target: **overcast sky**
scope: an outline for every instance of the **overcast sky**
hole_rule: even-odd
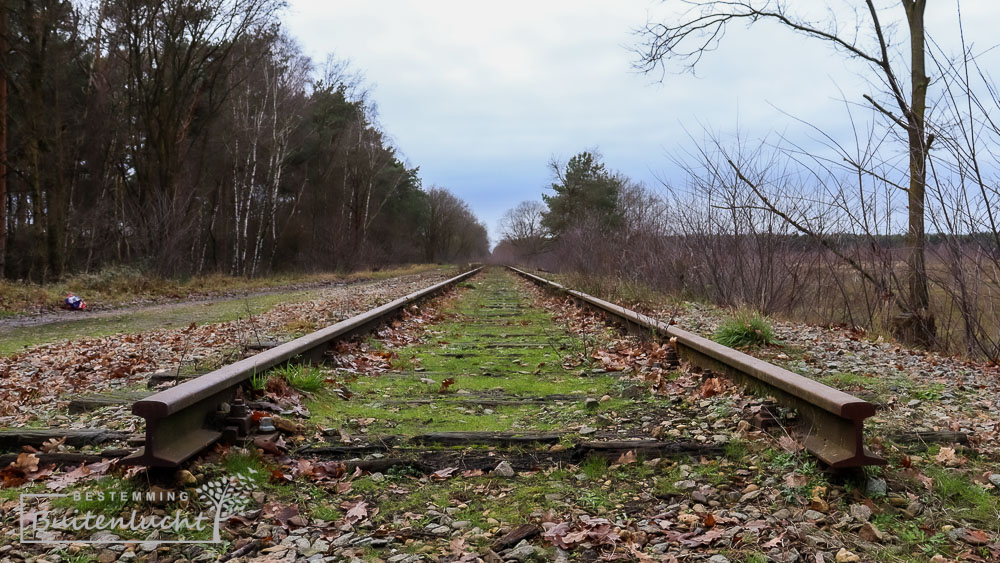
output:
[[[599,148],[608,167],[657,188],[661,179],[676,183],[684,180],[669,156],[681,153],[707,130],[728,134],[738,129],[754,140],[775,133],[807,139],[808,129],[792,117],[800,118],[838,136],[848,136],[844,100],[863,103],[862,94],[873,90],[864,80],[871,76],[863,65],[838,55],[829,47],[769,24],[747,30],[741,25],[731,27],[720,49],[705,56],[694,77],[690,74],[645,75],[632,69],[638,37],[632,32],[651,18],[662,17],[671,6],[648,0],[564,0],[487,2],[429,0],[292,0],[284,18],[288,29],[314,61],[323,61],[329,53],[351,61],[352,69],[363,72],[378,107],[380,121],[410,165],[419,166],[424,186],[444,186],[468,202],[497,239],[497,222],[505,210],[526,199],[538,200],[553,178],[546,164],[554,157],[563,161],[584,149]],[[994,0],[964,1],[965,38],[981,50],[992,44],[1000,7]],[[956,2],[938,0],[927,9],[928,29],[944,44],[957,44]],[[906,41],[905,26],[896,29],[899,39]],[[902,12],[894,0],[889,13]]]

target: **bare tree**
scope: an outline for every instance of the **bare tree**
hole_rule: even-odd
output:
[[[691,7],[675,22],[663,23],[649,22],[643,32],[645,41],[637,50],[640,56],[638,67],[647,72],[663,67],[666,60],[679,60],[692,69],[706,52],[717,48],[730,22],[752,24],[759,21],[773,21],[805,36],[830,44],[838,51],[867,65],[876,75],[882,90],[879,94],[863,96],[890,124],[905,134],[908,157],[908,181],[898,183],[907,193],[908,228],[906,233],[907,267],[905,294],[895,300],[901,311],[898,323],[900,336],[911,342],[929,344],[936,339],[935,319],[929,308],[928,280],[925,259],[925,223],[926,169],[929,149],[934,136],[927,136],[925,120],[927,90],[930,79],[926,76],[924,11],[927,0],[900,0],[910,37],[908,62],[896,60],[878,10],[872,0],[865,1],[867,14],[857,14],[858,25],[841,26],[832,14],[827,21],[812,21],[790,11],[785,3],[777,0],[714,0],[688,3]],[[908,73],[910,86],[908,95],[902,78]],[[771,201],[762,198],[763,205],[777,212]],[[747,182],[757,195],[761,195],[759,186]],[[869,173],[862,163],[858,163],[858,173]],[[729,164],[739,173],[736,163]],[[743,174],[740,181],[748,180]]]
[[[547,241],[547,230],[543,227],[542,222],[546,208],[542,203],[535,201],[523,201],[514,208],[507,210],[500,221],[500,231],[503,238],[509,241],[520,254],[526,257],[536,256],[543,251]]]

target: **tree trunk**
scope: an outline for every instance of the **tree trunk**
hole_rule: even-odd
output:
[[[0,63],[0,281],[5,277],[7,262],[7,128],[7,1],[0,5],[0,57],[4,57]]]
[[[908,229],[905,239],[907,250],[907,307],[898,327],[901,337],[908,341],[925,345],[933,344],[936,339],[935,321],[929,307],[928,280],[925,259],[925,211],[926,167],[929,145],[925,129],[926,98],[929,81],[925,71],[925,38],[924,15],[926,0],[902,0],[906,14],[910,36],[911,60],[911,90],[910,113],[907,117],[909,156]]]
[[[5,265],[7,230],[7,84],[7,43],[8,23],[7,3],[0,4],[0,56],[2,60],[0,64],[0,281],[5,277]]]

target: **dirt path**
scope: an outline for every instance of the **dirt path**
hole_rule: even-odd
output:
[[[192,325],[224,322],[260,314],[280,304],[296,303],[321,298],[339,299],[354,292],[364,292],[377,287],[390,287],[441,275],[438,271],[403,275],[384,279],[361,279],[349,282],[302,284],[283,288],[184,300],[176,302],[141,305],[94,311],[67,311],[48,313],[38,316],[0,320],[0,356],[15,353],[32,346],[88,337],[97,337],[118,334],[182,328]]]
[[[7,318],[0,318],[0,338],[7,331],[18,328],[37,327],[55,323],[63,323],[114,317],[123,317],[139,313],[169,312],[188,306],[240,301],[250,298],[272,295],[294,294],[306,291],[366,283],[371,280],[362,279],[349,282],[329,282],[306,284],[296,284],[263,290],[240,292],[232,292],[220,295],[210,295],[193,297],[179,300],[84,310],[80,311],[58,310],[32,314],[19,315]]]

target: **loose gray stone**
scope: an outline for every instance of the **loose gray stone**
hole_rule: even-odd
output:
[[[878,497],[887,495],[887,484],[885,480],[880,478],[872,478],[867,481],[866,488],[866,494],[870,496]]]
[[[506,461],[502,461],[495,468],[492,473],[498,476],[503,477],[515,477],[515,472],[511,465]]]
[[[854,504],[849,507],[849,512],[851,517],[861,522],[866,522],[870,520],[872,513],[871,509],[867,506],[863,504]]]
[[[988,480],[991,482],[990,483],[997,487],[1000,487],[1000,474],[992,474],[988,476]]]
[[[541,550],[529,544],[521,544],[508,552],[504,557],[505,560],[514,560],[519,562],[523,562],[541,553]]]
[[[330,548],[330,543],[322,539],[317,539],[313,543],[309,549],[309,554],[325,554]]]
[[[730,563],[730,561],[726,556],[716,554],[709,558],[709,563]]]
[[[260,539],[267,537],[271,535],[271,527],[268,523],[260,522],[254,532],[253,537]]]
[[[800,554],[795,548],[791,548],[787,551],[783,551],[777,548],[775,548],[768,552],[768,558],[776,563],[795,563],[800,560]]]
[[[354,536],[354,532],[347,532],[336,539],[331,543],[335,547],[344,547],[348,545]]]
[[[118,541],[122,538],[106,530],[100,530],[91,535],[89,539],[92,541],[98,541],[109,542]]]
[[[810,520],[820,520],[826,517],[824,514],[814,510],[807,510],[804,514],[805,519]]]

